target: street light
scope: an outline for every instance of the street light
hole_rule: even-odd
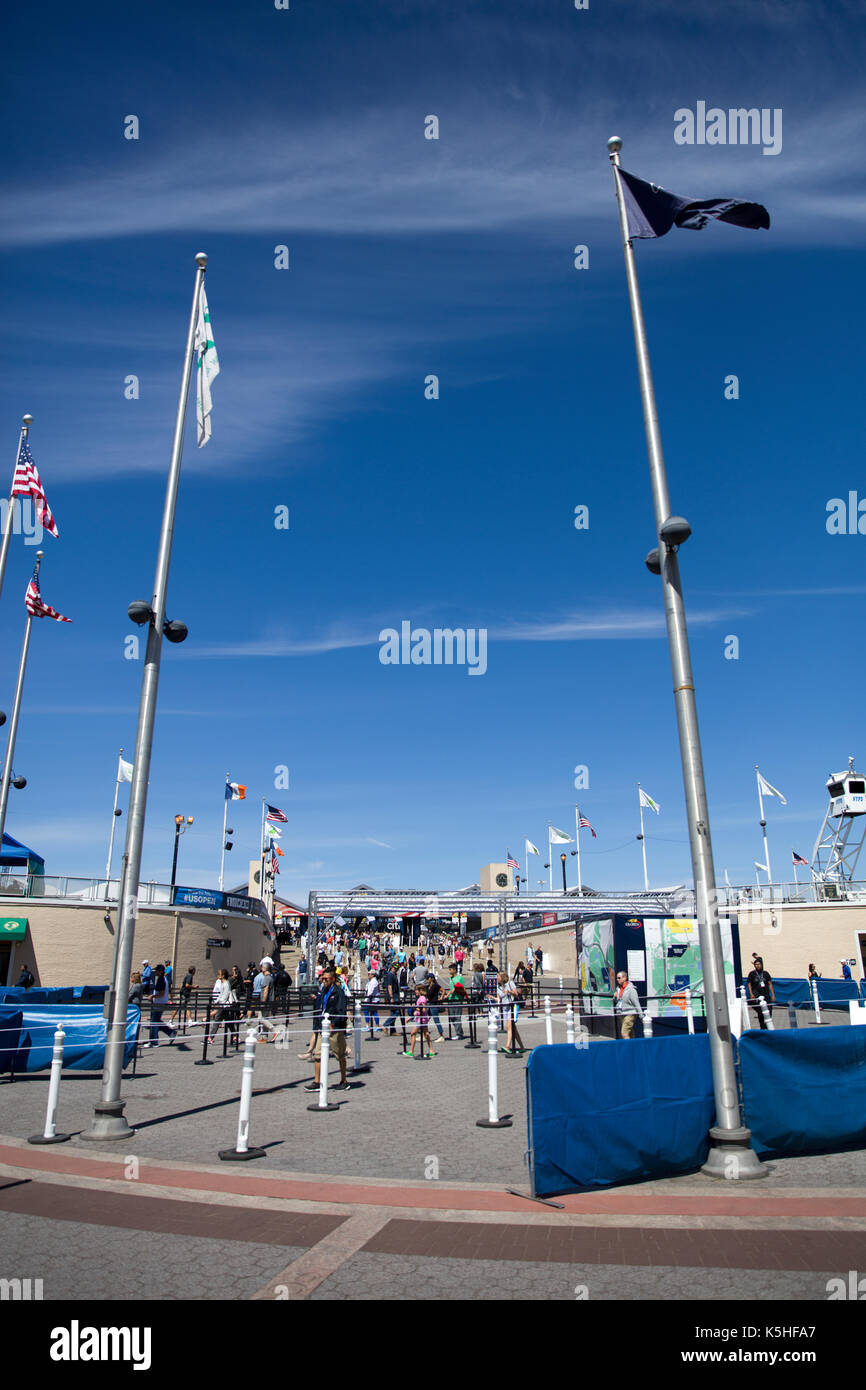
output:
[[[174,894],[173,891],[175,887],[179,841],[180,836],[194,823],[194,817],[185,817],[181,814],[175,816],[175,831],[174,850],[170,884],[172,889],[172,902]]]
[[[563,892],[567,893],[566,868],[566,861],[567,857],[565,852],[562,852],[560,856],[561,861],[563,885]]]

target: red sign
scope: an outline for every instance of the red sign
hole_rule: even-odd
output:
[[[557,919],[555,913],[542,913],[542,926],[547,926],[554,925]]]

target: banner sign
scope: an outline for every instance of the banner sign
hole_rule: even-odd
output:
[[[28,924],[28,919],[24,918],[7,918],[5,919],[0,919],[0,941],[5,940],[23,940],[26,935]]]

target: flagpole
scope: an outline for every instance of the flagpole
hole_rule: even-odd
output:
[[[13,481],[10,485],[10,493],[4,521],[2,540],[0,544],[0,594],[2,594],[7,559],[13,527],[14,512],[16,499],[12,491],[14,484],[14,471]],[[16,467],[20,456],[22,445],[28,437],[29,429],[33,419],[31,415],[25,414],[22,419],[18,448],[16,455]]]
[[[227,772],[226,777],[224,800],[224,813],[222,843],[221,861],[219,879],[219,889],[221,893],[224,888],[224,877],[225,849],[227,830],[227,810],[229,799],[229,784],[230,774]]]
[[[195,258],[197,266],[162,519],[142,682],[125,845],[119,891],[112,981],[107,1010],[108,1024],[100,1102],[96,1103],[90,1129],[82,1131],[81,1139],[97,1141],[130,1138],[133,1133],[124,1116],[125,1102],[120,1098],[127,1020],[127,983],[130,977],[138,903],[142,850],[168,584],[181,466],[186,414],[192,371],[199,302],[208,256],[199,252]]]
[[[110,880],[111,865],[113,856],[113,849],[115,833],[117,806],[119,793],[120,777],[120,762],[122,758],[122,747],[119,752],[118,765],[115,784],[115,790],[113,810],[112,814],[110,838],[106,872],[106,899],[108,896],[108,891]]]
[[[767,868],[768,878],[768,883],[772,885],[771,863],[769,855],[765,815],[764,813],[763,800],[759,769],[757,763],[755,766],[759,801],[760,815],[760,824],[762,828],[762,832],[765,852],[765,863]]]
[[[670,533],[671,541],[664,540],[663,527],[672,518],[657,410],[633,247],[629,236],[625,202],[619,173],[621,140],[615,136],[608,141],[618,208],[634,335],[657,532],[659,563],[670,652],[695,890],[701,960],[704,979],[717,1123],[710,1131],[711,1148],[703,1171],[716,1177],[755,1178],[766,1173],[749,1144],[750,1133],[741,1123],[725,984],[723,958],[708,811],[698,721],[677,550],[682,534],[680,527]]]
[[[553,872],[552,865],[552,851],[551,828],[551,823],[548,821],[548,836],[549,878],[549,891],[552,892],[552,876]]]
[[[645,891],[649,890],[647,867],[646,848],[646,843],[644,830],[643,803],[641,796],[641,784],[638,782],[640,829],[640,834],[639,838],[641,842],[644,880],[644,887]]]
[[[582,880],[580,850],[580,818],[579,807],[575,806],[576,833],[576,837],[575,841],[576,845],[578,892],[580,896],[582,893]]]
[[[21,651],[15,697],[10,722],[3,767],[2,782],[0,786],[0,848],[5,828],[8,799],[22,698],[23,687],[32,627],[33,615],[28,612],[24,638]],[[40,549],[36,555],[36,563],[33,579],[38,581],[38,575],[44,553]]]

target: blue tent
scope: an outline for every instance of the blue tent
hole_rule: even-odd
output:
[[[0,853],[0,867],[6,866],[11,867],[17,866],[25,867],[28,874],[35,875],[43,875],[45,868],[44,859],[34,851],[19,842],[4,831]]]

